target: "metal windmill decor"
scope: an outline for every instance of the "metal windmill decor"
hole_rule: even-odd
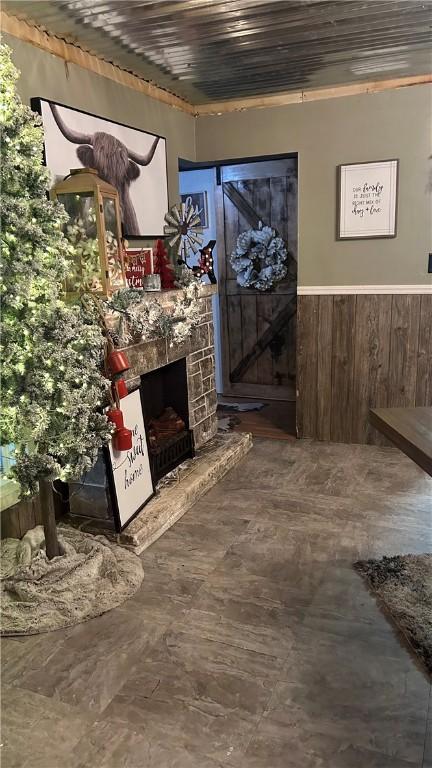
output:
[[[189,196],[186,201],[172,207],[169,212],[165,214],[165,221],[168,223],[164,227],[164,234],[171,238],[168,246],[176,248],[178,259],[186,264],[189,252],[197,253],[202,245],[203,239],[200,215],[201,211],[192,205],[192,200]]]

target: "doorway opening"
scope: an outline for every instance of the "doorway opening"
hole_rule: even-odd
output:
[[[298,160],[296,155],[233,160],[212,164],[180,161],[180,194],[205,193],[206,207],[204,239],[216,239],[215,270],[218,281],[218,296],[214,297],[213,309],[216,344],[216,387],[222,407],[240,405],[233,420],[235,429],[248,429],[257,435],[276,437],[295,434],[297,254]],[[285,242],[288,252],[286,277],[269,292],[241,287],[231,265],[230,257],[239,235],[249,229],[258,227],[260,222],[273,228]],[[251,402],[264,407],[246,412],[241,406]]]

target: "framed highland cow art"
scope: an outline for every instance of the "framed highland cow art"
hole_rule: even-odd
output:
[[[166,156],[166,139],[156,135],[44,99],[35,98],[31,100],[31,108],[41,115],[45,137],[45,162],[51,173],[53,185],[64,178],[73,168],[86,167],[94,168],[100,177],[115,187],[119,193],[124,237],[129,239],[156,238],[163,236],[164,216],[168,208],[167,165]]]

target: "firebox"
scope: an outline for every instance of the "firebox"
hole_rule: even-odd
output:
[[[188,388],[187,383],[186,357],[141,376],[141,384],[143,396],[144,416],[148,437],[150,461],[153,479],[155,483],[186,459],[194,456],[194,445],[193,434],[189,427]]]

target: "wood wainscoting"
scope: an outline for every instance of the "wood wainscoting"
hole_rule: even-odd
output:
[[[13,538],[22,538],[27,531],[38,525],[43,525],[43,520],[39,494],[30,499],[18,501],[14,504],[1,510],[0,517],[0,539]],[[66,496],[67,486],[56,480],[56,485],[57,491],[53,493],[53,499],[56,519],[60,519],[67,510],[62,501]]]
[[[432,406],[432,294],[381,293],[365,294],[351,292],[343,295],[298,295],[297,336],[297,437],[338,442],[383,444],[386,440],[367,422],[370,407]]]
[[[37,525],[42,525],[43,523],[40,505],[39,497],[37,496],[32,499],[19,501],[16,504],[1,511],[1,538],[16,538],[20,539],[29,530]]]

